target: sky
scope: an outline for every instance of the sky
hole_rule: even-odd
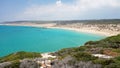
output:
[[[77,20],[94,19],[120,19],[120,0],[0,0],[0,22],[8,21],[12,21],[29,20]]]

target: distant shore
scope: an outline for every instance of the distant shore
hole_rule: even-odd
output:
[[[15,23],[11,23],[13,24],[0,24],[1,25],[15,26],[25,26],[38,27],[50,28],[55,29],[53,28],[58,29],[62,29],[75,31],[80,32],[88,33],[95,34],[103,36],[113,36],[119,34],[120,34],[120,32],[115,32],[117,31],[112,32],[108,31],[99,31],[94,29],[90,30],[92,29],[89,29],[89,27],[82,28],[68,27],[70,25],[66,26],[59,26],[54,23],[41,24],[31,23],[19,23],[21,24]]]

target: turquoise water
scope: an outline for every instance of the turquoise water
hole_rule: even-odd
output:
[[[59,50],[63,48],[72,47],[74,47],[82,45],[86,42],[92,40],[98,40],[104,38],[103,36],[95,35],[94,34],[80,33],[72,31],[59,29],[52,29],[38,28],[32,27],[16,26],[0,26],[0,56],[4,56],[14,52],[21,51],[39,52],[53,52]]]

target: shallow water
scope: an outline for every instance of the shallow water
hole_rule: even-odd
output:
[[[83,33],[72,31],[60,29],[53,29],[37,28],[33,27],[17,26],[0,26],[0,56],[4,56],[14,52],[21,51],[39,52],[53,52],[59,50],[63,48],[72,47],[74,47],[82,45],[86,42],[92,40],[98,40],[104,38],[104,36],[103,36],[92,34]]]

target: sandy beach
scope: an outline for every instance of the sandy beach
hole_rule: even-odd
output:
[[[18,23],[13,23],[11,24],[0,24],[0,25],[4,25],[8,26],[6,25],[11,26],[24,26],[37,27],[41,27],[55,29],[62,29],[75,31],[79,32],[90,33],[104,36],[113,36],[119,34],[120,34],[120,32],[118,31],[110,31],[106,29],[104,30],[97,30],[96,31],[97,27],[92,27],[92,30],[91,27],[84,27],[84,25],[81,29],[81,27],[78,28],[79,25],[75,24],[73,28],[73,24],[72,26],[70,25],[57,25],[54,23],[38,24],[34,23],[26,23],[28,24],[24,23],[16,24]],[[93,28],[94,28],[94,29],[93,30]]]

